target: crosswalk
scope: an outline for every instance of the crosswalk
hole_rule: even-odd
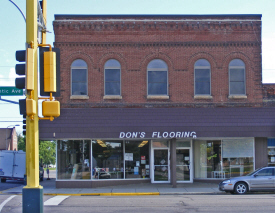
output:
[[[15,195],[9,197],[0,204],[0,213],[1,213],[1,212],[3,208],[6,204],[7,203],[15,197],[17,196]]]
[[[58,205],[63,201],[69,197],[70,196],[55,196],[51,198],[44,202],[44,206],[56,206]]]
[[[65,196],[57,195],[59,196],[54,196],[44,202],[44,206],[57,206],[62,202],[69,197],[71,196]],[[13,195],[11,196],[10,196],[0,203],[0,213],[1,213],[1,212],[5,205],[9,202],[14,198],[18,196],[19,195]]]

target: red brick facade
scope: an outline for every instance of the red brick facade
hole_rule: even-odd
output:
[[[150,16],[120,15],[93,15],[57,15],[54,22],[55,42],[55,47],[60,48],[61,54],[61,95],[58,99],[61,103],[61,108],[80,107],[219,107],[223,106],[227,107],[244,106],[249,107],[262,106],[263,100],[262,84],[261,43],[261,15],[196,15],[192,16],[176,15]],[[147,99],[147,64],[154,59],[162,59],[168,66],[168,99]],[[117,59],[121,65],[121,99],[104,99],[104,65],[108,59]],[[77,59],[82,59],[88,64],[88,99],[71,99],[71,63]],[[194,97],[194,64],[199,59],[207,59],[211,66],[211,94],[210,98]],[[234,59],[241,59],[245,64],[246,97],[229,97],[229,62]]]

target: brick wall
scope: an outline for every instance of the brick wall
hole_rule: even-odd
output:
[[[275,106],[275,84],[263,84],[263,99],[264,105],[269,106]]]
[[[54,22],[55,46],[61,50],[61,95],[58,99],[61,103],[61,107],[182,107],[212,107],[261,106],[263,102],[261,59],[261,15],[243,15],[173,16],[105,16],[57,15]],[[147,99],[147,64],[154,59],[163,59],[168,66],[168,87],[169,99],[165,100],[157,99]],[[84,59],[88,66],[88,99],[70,99],[71,72],[70,67],[72,62],[77,59]],[[121,99],[116,100],[104,99],[104,64],[109,59],[117,59],[121,65]],[[211,65],[211,99],[194,99],[194,63],[201,58],[207,59]],[[246,92],[247,98],[229,98],[228,67],[230,61],[237,58],[243,60],[245,64],[246,78]]]

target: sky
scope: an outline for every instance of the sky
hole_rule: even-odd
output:
[[[275,29],[274,25],[275,19],[275,15],[274,11],[275,5],[275,0],[47,0],[47,28],[49,32],[47,35],[47,43],[53,45],[54,39],[54,34],[52,24],[55,14],[175,14],[190,15],[213,14],[262,14],[262,61],[263,83],[275,83],[275,59],[273,54],[275,47]],[[25,49],[26,29],[24,18],[18,9],[8,0],[0,0],[0,38],[1,42],[0,47],[0,86],[14,86],[16,76],[14,67],[16,63],[15,56],[15,51]],[[20,126],[16,128],[19,133],[22,131],[22,117],[19,113],[19,105],[6,102],[0,100],[0,128],[6,128],[19,124]],[[21,10],[26,15],[26,0],[12,0]],[[2,99],[17,101],[25,96],[1,96]]]

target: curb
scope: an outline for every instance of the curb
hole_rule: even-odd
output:
[[[163,192],[159,194],[162,195],[223,195],[227,193],[219,192]]]
[[[228,195],[228,193],[222,192],[146,192],[136,193],[132,193],[128,192],[130,193],[81,193],[77,194],[71,193],[43,193],[43,196],[156,196],[175,195],[173,196],[182,195]],[[0,191],[0,195],[22,195],[22,192],[6,192]],[[246,193],[249,194],[274,194],[274,192],[254,192],[252,193]]]
[[[44,195],[53,196],[61,196],[59,195],[66,196],[153,196],[151,195],[157,196],[161,194],[158,192],[146,192],[144,193],[87,193],[73,194],[67,193],[69,194],[55,193],[44,193]]]
[[[76,194],[72,193],[43,193],[44,196],[155,196],[174,195],[223,195],[227,193],[213,192],[160,192],[148,192],[132,193],[128,193],[124,192],[126,193],[80,193]],[[0,192],[0,194],[5,195],[22,195],[22,193],[20,192],[8,192],[4,193]]]

